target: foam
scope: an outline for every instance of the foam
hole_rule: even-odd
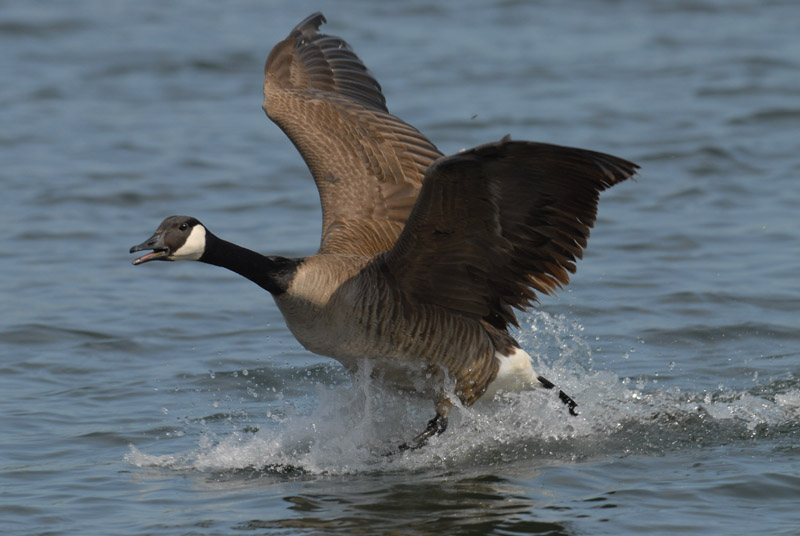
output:
[[[136,467],[159,467],[182,471],[223,472],[249,470],[286,474],[337,474],[493,465],[535,459],[541,463],[633,454],[660,455],[666,451],[750,439],[753,435],[795,423],[800,412],[800,391],[795,380],[759,386],[757,391],[718,390],[711,392],[685,392],[676,387],[668,389],[657,388],[645,381],[632,382],[607,371],[594,371],[584,365],[592,359],[579,327],[565,319],[540,313],[520,338],[539,372],[578,401],[579,417],[570,416],[554,391],[539,389],[504,394],[493,400],[469,408],[455,407],[446,434],[432,438],[425,448],[392,456],[384,455],[422,430],[434,413],[432,403],[386,390],[372,383],[365,373],[355,377],[351,386],[317,384],[314,406],[299,412],[288,409],[284,418],[252,419],[261,428],[255,433],[242,431],[242,422],[228,424],[233,428],[216,436],[209,432],[202,434],[195,449],[172,455],[149,455],[132,446],[126,460]]]

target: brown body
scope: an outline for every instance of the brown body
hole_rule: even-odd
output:
[[[289,328],[301,344],[310,351],[337,359],[351,371],[356,371],[365,358],[371,359],[373,376],[396,387],[420,392],[437,400],[446,396],[441,390],[446,375],[456,383],[456,392],[465,404],[470,404],[482,393],[497,373],[496,348],[492,335],[501,339],[499,331],[483,322],[476,322],[433,305],[416,303],[381,276],[378,264],[365,259],[324,254],[311,257],[301,264],[288,290],[275,298]]]

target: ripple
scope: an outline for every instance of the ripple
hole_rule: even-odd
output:
[[[88,78],[94,80],[125,77],[132,74],[151,74],[157,77],[172,77],[183,72],[190,71],[212,74],[238,72],[249,68],[254,64],[262,62],[262,58],[258,58],[251,52],[232,52],[215,58],[205,57],[187,57],[166,55],[161,51],[132,53],[123,61],[116,62],[92,73]]]
[[[651,329],[643,331],[643,336],[649,343],[658,344],[667,344],[683,346],[693,346],[697,343],[706,343],[728,339],[742,339],[746,338],[767,339],[773,341],[796,341],[798,337],[796,328],[787,326],[781,326],[756,322],[743,322],[739,323],[718,325],[709,325],[693,324],[692,326],[666,329]]]
[[[150,200],[163,198],[160,194],[153,193],[147,194],[140,191],[132,190],[127,190],[123,191],[108,191],[93,193],[88,192],[82,193],[75,192],[67,194],[62,191],[56,192],[45,192],[39,195],[35,201],[38,205],[46,207],[52,207],[72,203],[82,203],[80,204],[126,207],[130,206],[141,205]]]
[[[800,119],[800,109],[780,107],[776,108],[761,109],[748,114],[733,118],[728,121],[728,124],[735,126],[742,125],[747,125],[757,123],[764,123],[772,125],[781,124],[795,126]]]
[[[7,329],[0,333],[0,341],[12,344],[24,345],[41,344],[49,344],[55,342],[62,342],[66,340],[77,341],[85,341],[86,339],[99,340],[108,340],[113,337],[106,333],[81,329],[64,328],[43,324],[32,323],[15,326]]]
[[[0,333],[0,342],[28,349],[37,347],[58,345],[64,348],[68,348],[97,351],[116,352],[127,354],[141,352],[144,348],[134,340],[114,334],[84,329],[63,327],[34,323],[30,323],[8,327]],[[63,369],[59,369],[55,372],[64,373],[75,373],[66,362]],[[79,368],[80,373],[91,374],[92,370]],[[32,361],[29,365],[35,367],[44,366]]]
[[[62,19],[60,20],[41,20],[43,21],[23,20],[8,20],[0,22],[0,34],[6,34],[14,36],[26,36],[40,38],[52,38],[59,34],[74,33],[82,31],[88,28],[89,24],[85,21],[80,19]]]

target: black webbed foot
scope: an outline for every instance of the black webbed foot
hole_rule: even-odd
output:
[[[398,447],[400,452],[419,449],[425,445],[430,437],[443,433],[447,428],[448,421],[447,416],[437,412],[436,416],[428,422],[425,430],[414,438],[412,441],[402,444]]]
[[[568,406],[569,413],[574,416],[579,416],[576,410],[577,404],[573,399],[561,390],[559,390],[558,393],[559,398],[564,404]],[[553,383],[542,376],[538,376],[537,379],[546,389],[552,389],[556,386]]]

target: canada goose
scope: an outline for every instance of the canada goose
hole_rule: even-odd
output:
[[[533,142],[501,140],[444,157],[422,133],[388,112],[380,86],[344,40],[317,32],[325,18],[316,12],[294,28],[287,38],[276,45],[266,59],[263,110],[292,140],[310,169],[320,194],[323,215],[321,245],[315,255],[294,259],[262,255],[218,238],[194,217],[174,216],[164,219],[153,236],[129,251],[153,250],[132,262],[139,265],[154,260],[195,260],[227,268],[255,282],[273,296],[292,334],[310,351],[336,359],[353,372],[368,357],[373,376],[394,385],[420,392],[436,402],[436,414],[424,431],[400,449],[419,448],[431,436],[445,431],[453,392],[465,406],[498,389],[554,385],[534,372],[531,359],[508,332],[509,325],[518,325],[512,307],[524,310],[535,301],[537,293],[550,294],[568,283],[595,221],[599,192],[634,175],[638,166],[626,160],[592,151]],[[560,396],[573,414],[576,404],[561,391]]]

